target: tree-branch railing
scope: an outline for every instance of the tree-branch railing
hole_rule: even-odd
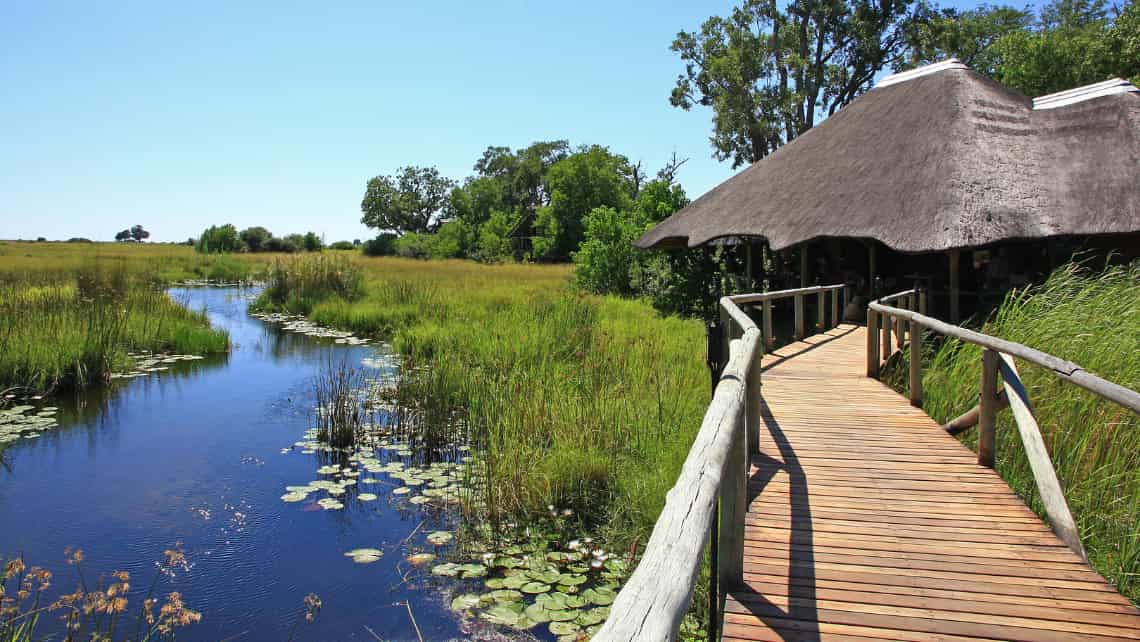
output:
[[[826,330],[825,297],[831,295],[831,326],[840,324],[840,291],[847,299],[844,285],[833,285],[723,297],[720,302],[723,355],[715,355],[722,366],[711,401],[677,481],[670,491],[638,565],[612,605],[610,616],[593,639],[601,641],[674,640],[689,607],[701,568],[706,542],[711,546],[716,561],[710,589],[718,609],[710,615],[710,633],[719,628],[724,590],[743,585],[744,559],[744,534],[750,454],[758,452],[761,420],[760,385],[761,361],[772,332],[771,302],[790,297],[796,300],[798,338],[804,337],[804,296],[819,296],[818,326]],[[754,322],[741,306],[758,304],[762,307],[761,324]]]
[[[1140,393],[1093,375],[1074,363],[1023,345],[943,322],[925,315],[925,297],[922,291],[906,290],[869,303],[867,314],[867,377],[878,377],[881,364],[893,354],[892,333],[898,350],[909,343],[909,400],[916,408],[922,405],[922,353],[923,331],[927,330],[980,346],[982,350],[982,369],[978,406],[943,426],[951,434],[961,433],[974,425],[978,427],[978,464],[994,468],[996,414],[1001,407],[1010,407],[1047,515],[1054,531],[1073,551],[1087,559],[1079,534],[1045,445],[1026,390],[1015,365],[1014,357],[1043,368],[1057,377],[1140,414]]]

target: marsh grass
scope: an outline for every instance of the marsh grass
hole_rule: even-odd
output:
[[[266,273],[266,286],[254,307],[258,310],[307,314],[318,302],[331,298],[349,302],[359,299],[363,292],[363,274],[350,257],[340,254],[311,254],[274,260]]]
[[[353,302],[335,295],[311,304],[308,317],[319,324],[387,337],[404,360],[398,394],[403,429],[425,444],[444,443],[460,435],[478,454],[467,469],[472,481],[485,490],[469,514],[499,523],[527,523],[547,514],[548,506],[572,510],[579,525],[623,548],[647,538],[700,424],[708,400],[707,377],[703,362],[703,328],[699,321],[663,318],[642,302],[578,294],[570,284],[571,271],[563,266],[505,265],[489,266],[457,261],[412,261],[397,259],[355,259],[363,277],[361,297]]]
[[[127,366],[129,351],[175,352],[196,354],[225,351],[229,339],[224,332],[211,329],[204,314],[188,310],[167,296],[160,284],[140,270],[132,270],[118,263],[91,262],[82,264],[70,272],[57,271],[28,280],[21,274],[0,274],[0,388],[17,387],[26,393],[77,390],[105,380],[113,370]]]
[[[330,361],[322,365],[320,372],[316,375],[313,382],[316,405],[314,412],[318,440],[338,449],[354,448],[363,438],[366,432],[373,424],[374,418],[368,408],[365,398],[367,387],[363,373],[360,369],[349,366],[346,362],[334,363]]]
[[[1131,412],[1063,381],[1035,366],[1022,364],[1020,370],[1049,451],[1093,566],[1134,602],[1140,602],[1140,418]],[[1011,293],[980,330],[988,334],[1021,343],[1077,363],[1092,373],[1134,390],[1140,389],[1140,261],[1095,271],[1090,265],[1072,264],[1057,269],[1043,285]],[[979,347],[949,340],[924,356],[924,408],[936,421],[945,422],[973,406],[977,400],[981,358]],[[997,470],[1008,483],[1043,518],[1044,511],[1010,411],[999,413],[997,429]],[[905,389],[907,366],[904,358],[887,376],[895,389]],[[972,447],[976,447],[975,430],[963,438]]]

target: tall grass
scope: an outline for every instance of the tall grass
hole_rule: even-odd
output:
[[[402,402],[416,401],[417,425],[427,439],[460,425],[479,453],[477,476],[487,479],[484,513],[499,521],[523,521],[548,515],[548,506],[568,508],[591,529],[619,547],[645,541],[680,468],[708,403],[707,377],[702,360],[703,328],[698,321],[659,317],[646,303],[578,294],[570,284],[571,271],[564,266],[485,265],[456,261],[409,261],[398,259],[357,259],[363,277],[362,294],[356,302],[334,295],[312,305],[308,316],[317,323],[386,336],[405,360]]]
[[[155,282],[168,284],[177,281],[200,279],[231,282],[249,279],[258,276],[273,255],[258,254],[244,255],[200,255],[189,246],[164,244],[104,243],[37,243],[13,241],[0,241],[0,279],[24,281],[30,283],[51,283],[70,278],[77,272],[94,263],[119,267],[124,271]]]
[[[225,351],[229,339],[224,332],[211,329],[203,313],[190,311],[173,301],[155,280],[140,270],[131,270],[121,264],[92,261],[68,271],[53,269],[48,274],[0,273],[0,389],[19,388],[31,393],[80,389],[105,380],[114,369],[127,365],[129,351],[146,350],[157,352],[200,353]]]
[[[338,254],[312,254],[274,260],[267,273],[266,286],[256,305],[257,309],[303,313],[307,313],[319,302],[329,298],[335,298],[349,302],[360,298],[363,291],[363,274],[349,257]]]
[[[1093,565],[1133,601],[1140,601],[1140,419],[1133,413],[1063,381],[1036,366],[1024,365],[1021,371],[1047,446]],[[1030,346],[1068,360],[1109,380],[1132,389],[1140,389],[1140,262],[1094,271],[1075,263],[1056,270],[1043,285],[1011,293],[982,328],[982,332]],[[976,404],[981,360],[979,347],[949,340],[928,355],[924,371],[924,409],[938,422],[945,422]],[[999,413],[997,432],[997,470],[1027,503],[1044,518],[1044,511],[1010,411]],[[905,362],[889,374],[894,386],[905,388]],[[973,431],[964,439],[973,447],[976,440]]]

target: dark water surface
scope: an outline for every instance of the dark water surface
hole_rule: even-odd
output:
[[[459,622],[426,571],[411,572],[403,557],[416,550],[435,551],[423,539],[429,531],[447,527],[445,514],[393,502],[390,485],[376,484],[358,490],[379,494],[378,501],[344,500],[344,510],[315,510],[311,502],[285,503],[281,499],[287,485],[303,485],[317,478],[318,455],[280,452],[303,438],[313,407],[312,379],[322,362],[346,360],[354,365],[383,354],[380,347],[337,345],[331,340],[288,333],[246,315],[252,291],[228,288],[196,288],[171,292],[194,309],[206,308],[212,323],[229,331],[233,347],[231,354],[173,364],[170,370],[120,382],[76,399],[58,399],[60,427],[32,440],[21,440],[5,452],[6,468],[0,468],[0,556],[23,554],[25,561],[54,571],[53,590],[72,591],[77,581],[75,570],[64,563],[65,546],[84,550],[86,577],[127,569],[132,575],[131,611],[138,608],[164,550],[181,540],[192,568],[159,585],[161,592],[181,591],[188,606],[202,613],[203,621],[178,633],[187,640],[286,640],[308,592],[319,594],[324,606],[314,624],[301,623],[296,640],[375,639],[365,625],[386,641],[417,638],[404,601],[408,600],[425,639],[462,637]],[[355,564],[343,553],[361,547],[382,549],[385,557],[373,564]]]

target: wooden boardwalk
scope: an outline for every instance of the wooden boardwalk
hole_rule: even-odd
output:
[[[726,600],[723,634],[725,640],[843,641],[902,640],[1140,640],[1140,612],[1059,540],[992,470],[976,465],[976,456],[900,395],[865,375],[866,333],[861,326],[843,325],[764,356],[761,453],[752,459],[745,550],[745,590],[733,591]]]

